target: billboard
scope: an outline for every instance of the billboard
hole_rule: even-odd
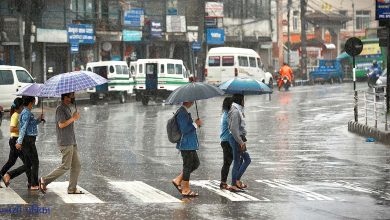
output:
[[[207,29],[207,44],[219,45],[223,45],[225,40],[225,38],[224,29]]]
[[[376,0],[376,20],[390,20],[390,0]]]
[[[223,8],[224,10],[223,2],[206,2],[205,5],[206,19],[207,17],[212,18],[223,18]]]

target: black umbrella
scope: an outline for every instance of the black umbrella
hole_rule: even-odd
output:
[[[166,102],[170,104],[175,104],[183,102],[195,102],[197,117],[199,118],[197,106],[196,101],[210,98],[223,95],[224,93],[222,90],[215,86],[200,82],[193,82],[179,87],[173,91],[167,99]]]

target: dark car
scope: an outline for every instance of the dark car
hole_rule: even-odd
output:
[[[310,79],[312,83],[319,82],[323,85],[326,81],[332,84],[333,82],[337,82],[341,83],[342,82],[344,77],[344,73],[341,65],[340,60],[319,60],[319,67],[313,71],[310,72]]]

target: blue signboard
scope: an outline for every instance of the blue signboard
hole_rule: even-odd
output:
[[[93,44],[95,43],[94,30],[92,25],[90,24],[68,24],[67,29],[68,35],[68,39],[71,44]]]
[[[219,45],[223,45],[225,40],[225,38],[224,29],[207,29],[207,44]]]
[[[194,41],[193,43],[192,41],[192,50],[195,52],[197,52],[201,50],[201,42]]]
[[[132,41],[141,41],[142,37],[142,31],[135,31],[127,30],[123,30],[122,35],[123,33],[123,41],[127,42]]]
[[[376,0],[376,20],[390,20],[390,0]]]
[[[151,24],[150,28],[151,28],[150,32],[152,37],[155,38],[161,38],[162,36],[162,29],[161,22],[151,21]]]
[[[142,20],[143,20],[142,18],[144,14],[144,9],[142,8],[133,8],[124,12],[124,25],[132,27],[139,27],[143,26]]]
[[[69,49],[71,49],[71,53],[74,54],[79,52],[79,44],[77,43],[73,44],[71,44],[71,48]]]

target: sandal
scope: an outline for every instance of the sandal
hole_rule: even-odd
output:
[[[80,190],[76,189],[73,191],[68,191],[68,194],[86,194]]]
[[[227,183],[223,183],[221,182],[219,187],[220,187],[221,190],[226,189],[224,190],[229,190],[230,188],[230,187]]]
[[[44,195],[46,193],[47,189],[45,182],[44,183],[42,176],[39,180],[39,189]]]
[[[182,193],[181,185],[176,184],[174,180],[172,180],[172,183],[179,192]]]
[[[243,192],[245,191],[236,185],[232,185],[229,189],[229,191],[236,193],[239,192]]]
[[[246,189],[248,186],[242,182],[240,180],[240,184],[235,186],[239,187],[238,188],[242,189]]]
[[[7,173],[3,176],[1,178],[7,188],[10,184],[9,179],[7,182],[5,179],[5,175],[9,175],[8,176],[10,175]],[[10,177],[9,178],[10,180]]]
[[[182,196],[185,197],[195,197],[199,196],[199,194],[190,190],[188,193],[184,194],[182,192]]]

